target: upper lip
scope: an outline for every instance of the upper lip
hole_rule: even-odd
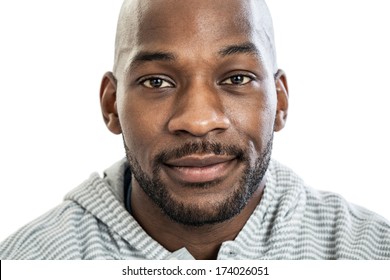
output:
[[[192,155],[181,157],[182,158],[172,159],[167,161],[164,163],[170,166],[183,167],[204,167],[208,166],[222,163],[233,160],[235,156],[226,155],[204,154],[202,155]]]

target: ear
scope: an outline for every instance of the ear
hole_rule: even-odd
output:
[[[100,101],[103,118],[107,127],[111,132],[115,134],[119,134],[122,132],[118,116],[116,98],[117,81],[111,72],[107,72],[102,79],[100,91]]]
[[[283,70],[279,69],[275,75],[275,82],[277,98],[277,107],[274,126],[274,130],[275,132],[279,131],[284,128],[287,119],[288,107],[288,99],[289,97],[287,81],[286,75]]]

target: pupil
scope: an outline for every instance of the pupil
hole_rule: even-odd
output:
[[[243,76],[235,76],[233,77],[232,78],[232,83],[235,84],[239,84],[243,82]]]
[[[153,78],[150,82],[153,87],[160,87],[162,84],[162,79],[156,78],[154,80]]]

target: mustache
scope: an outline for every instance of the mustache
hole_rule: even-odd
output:
[[[235,156],[237,160],[242,161],[246,161],[247,157],[244,149],[236,145],[226,145],[218,142],[206,141],[200,142],[188,142],[184,144],[177,148],[160,152],[155,158],[155,163],[160,163],[160,164],[172,159],[177,159],[186,156],[196,154],[209,154],[222,155]]]

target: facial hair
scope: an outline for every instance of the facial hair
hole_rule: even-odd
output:
[[[155,156],[153,162],[152,176],[149,176],[141,167],[138,161],[132,154],[124,141],[127,159],[133,176],[137,181],[139,185],[146,194],[162,211],[166,215],[172,220],[183,225],[199,227],[205,225],[210,225],[223,222],[232,218],[241,212],[260,185],[267,171],[271,156],[273,139],[273,133],[260,155],[254,162],[250,160],[249,151],[234,145],[224,145],[220,143],[207,141],[186,143],[180,147],[172,150],[162,152]],[[237,161],[244,165],[244,170],[241,176],[237,182],[237,186],[233,186],[234,192],[223,201],[210,206],[212,211],[204,209],[198,205],[187,205],[174,199],[169,193],[168,188],[160,178],[160,166],[168,160],[182,157],[193,154],[206,154],[212,153],[216,155],[228,155],[235,156]],[[219,183],[219,180],[211,182],[186,184],[187,187],[202,188],[207,188]]]

